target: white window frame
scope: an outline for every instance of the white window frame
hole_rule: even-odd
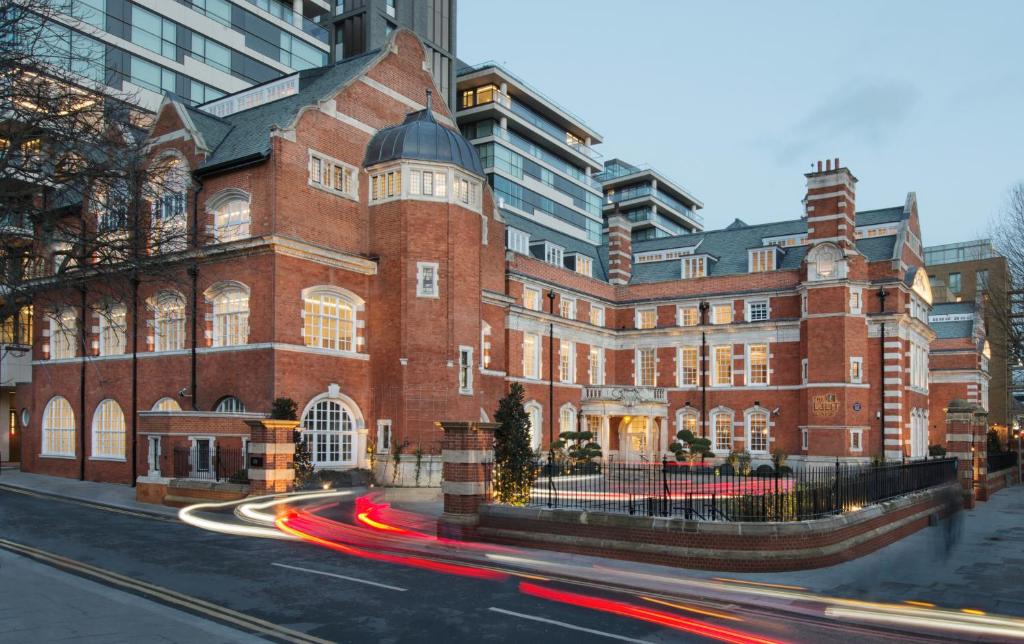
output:
[[[101,401],[94,410],[92,423],[90,460],[126,461],[126,425],[124,413],[120,406],[115,400],[108,398]]]
[[[530,235],[526,232],[508,226],[507,233],[506,248],[514,252],[525,255],[529,255]]]
[[[707,268],[708,258],[704,255],[697,255],[684,257],[680,259],[681,273],[681,279],[692,279],[707,277]]]
[[[658,374],[657,371],[657,352],[656,348],[650,347],[643,347],[635,349],[635,380],[636,386],[651,387],[656,387]],[[644,379],[642,356],[648,352],[650,352],[651,358],[651,379],[650,384],[645,384]]]
[[[801,450],[809,450],[809,430],[806,428],[801,428]]]
[[[527,310],[540,311],[543,309],[542,302],[542,291],[536,287],[524,286],[523,291],[523,305]],[[534,299],[536,306],[530,306],[531,299]]]
[[[416,294],[418,298],[439,299],[439,262],[417,262],[417,281]],[[428,273],[433,273],[433,289],[427,290],[426,277]]]
[[[360,302],[351,294],[338,288],[327,286],[321,286],[303,290],[302,327],[302,335],[305,346],[333,351],[352,352],[357,351],[357,313]]]
[[[591,386],[600,386],[604,385],[604,359],[605,355],[603,347],[591,346],[589,352],[589,368],[588,381]]]
[[[375,444],[375,451],[379,454],[388,454],[391,452],[392,422],[390,419],[381,419],[377,421],[377,434]]]
[[[98,350],[100,356],[120,355],[125,353],[127,337],[127,308],[121,304],[114,304],[99,312],[99,319]]]
[[[564,268],[564,247],[548,242],[543,242],[544,256],[544,261],[549,264],[559,267]]]
[[[723,301],[718,303],[713,303],[710,308],[711,318],[711,323],[714,325],[721,325],[732,324],[735,320],[735,308],[732,302],[724,303]],[[727,322],[718,322],[717,311],[721,309],[728,309],[729,313],[729,318]]]
[[[761,248],[759,249],[750,249],[748,256],[748,273],[769,272],[776,270],[776,250],[773,248]]]
[[[316,189],[353,200],[358,201],[359,169],[352,165],[309,148],[308,155],[307,184]],[[335,168],[340,168],[347,177],[349,187],[338,188],[335,184]],[[314,168],[318,169],[318,176],[314,179]]]
[[[747,386],[760,387],[767,387],[771,382],[771,361],[770,344],[767,342],[757,342],[745,345],[745,378]],[[765,369],[764,382],[754,382],[753,377],[751,353],[751,348],[755,346],[764,346]]]
[[[747,322],[762,322],[769,321],[771,317],[770,302],[767,298],[745,300],[745,318]],[[755,305],[759,307],[763,304],[764,310],[764,318],[755,319],[753,314]]]
[[[576,364],[575,355],[575,343],[564,339],[559,339],[558,365],[559,371],[559,382],[566,383],[575,383]]]
[[[403,182],[402,177],[403,171],[401,167],[393,167],[373,173],[369,178],[370,194],[369,204],[376,204],[403,198]]]
[[[531,450],[537,451],[541,448],[543,437],[543,429],[544,415],[542,405],[535,401],[530,401],[524,405],[530,424],[530,432]]]
[[[849,374],[850,382],[856,384],[861,384],[864,382],[863,363],[863,357],[850,357]]]
[[[577,318],[576,298],[562,295],[559,301],[559,315],[565,319],[574,320]],[[565,315],[567,306],[569,315]]]
[[[700,377],[700,356],[698,347],[694,346],[681,346],[677,348],[677,387],[695,387],[699,385]],[[688,382],[684,377],[685,360],[683,355],[687,353],[692,353],[694,357],[693,369],[694,369],[692,382]]]
[[[184,297],[176,291],[161,291],[151,300],[150,307],[153,312],[153,352],[183,350],[185,346],[185,324],[187,313],[187,309]]]
[[[218,289],[210,295],[213,322],[212,347],[242,346],[248,343],[250,306],[249,308],[250,295],[249,291],[240,285],[231,284]]]
[[[531,333],[523,333],[523,374],[524,378],[535,379],[539,379],[542,370],[541,357],[541,338],[539,334]],[[531,356],[533,364],[533,371],[527,369],[528,365],[527,356]],[[533,346],[532,351],[528,352],[527,347],[527,338],[532,339]]]
[[[473,394],[473,347],[463,345],[459,347],[459,360],[458,364],[459,374],[459,394]]]
[[[734,449],[735,445],[735,422],[733,413],[725,410],[712,411],[711,423],[711,427],[713,431],[712,438],[712,451],[718,456],[723,455],[718,453],[724,451],[726,455]],[[724,447],[720,447],[719,442],[719,419],[725,419],[728,431],[728,446]]]
[[[677,306],[677,326],[682,327],[700,326],[700,312],[697,306]],[[694,324],[686,324],[686,315],[691,312],[693,313]]]
[[[770,415],[766,410],[756,409],[745,413],[744,423],[745,445],[747,451],[753,455],[765,455],[770,453],[772,444],[772,424]],[[759,449],[754,449],[753,442],[752,419],[756,416],[762,416],[765,421],[765,447],[763,450]]]
[[[605,324],[605,306],[591,302],[590,309],[590,313],[589,317],[591,325],[597,326],[603,328]]]
[[[641,308],[637,308],[635,314],[635,329],[652,329],[657,328],[657,307],[645,307]],[[644,320],[645,316],[650,316],[650,325],[645,325]]]
[[[851,288],[849,294],[850,298],[849,307],[851,314],[859,315],[863,313],[863,289],[859,288]]]
[[[59,395],[51,398],[44,408],[41,423],[41,456],[48,457],[75,458],[76,454],[77,427],[74,410],[67,399]],[[60,411],[61,426],[57,427],[52,426],[53,415],[62,401],[63,407]]]
[[[809,364],[807,358],[803,358],[801,361],[801,376],[802,384],[808,384],[809,380]]]
[[[593,261],[591,257],[580,254],[575,254],[574,268],[576,273],[589,277],[593,277]]]
[[[159,477],[161,474],[160,467],[161,445],[161,436],[150,436],[147,440],[148,449],[147,450],[148,475],[152,477]]]
[[[735,370],[733,344],[726,344],[724,345],[715,345],[711,347],[712,369],[712,387],[729,387],[733,386]],[[718,361],[718,355],[719,349],[727,349],[729,353],[729,377],[727,383],[719,383],[720,371]]]
[[[213,231],[215,241],[219,243],[233,241],[250,237],[251,227],[251,202],[249,195],[239,190],[229,188],[214,196],[208,203],[208,210],[213,219]],[[244,204],[244,208],[237,205]]]
[[[862,452],[864,448],[863,441],[863,429],[849,429],[849,448],[851,452]]]
[[[77,357],[79,345],[78,336],[79,319],[75,310],[70,307],[63,307],[49,316],[49,327],[50,333],[49,338],[50,350],[49,355],[50,359],[68,359]],[[62,348],[58,351],[58,346]]]

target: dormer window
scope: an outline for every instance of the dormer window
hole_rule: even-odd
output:
[[[566,265],[574,270],[578,273],[592,278],[593,270],[593,262],[591,257],[577,253],[572,253],[565,258],[569,260]]]
[[[529,241],[530,237],[528,233],[509,227],[507,230],[507,247],[508,249],[521,254],[529,254]]]
[[[547,242],[544,242],[544,261],[550,264],[560,267],[564,267],[564,248],[560,246]]]
[[[681,273],[681,279],[687,279],[698,278],[707,276],[707,257],[702,254],[697,256],[685,257],[680,260],[682,268]]]
[[[773,248],[765,249],[754,249],[749,252],[749,273],[768,272],[776,269],[776,250]]]

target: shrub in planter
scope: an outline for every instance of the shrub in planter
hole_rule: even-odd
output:
[[[929,445],[929,456],[938,458],[942,458],[946,456],[947,452],[946,448],[940,444]]]
[[[594,436],[592,432],[585,431],[577,432],[561,432],[558,439],[552,445],[552,452],[556,463],[565,463],[571,473],[577,473],[587,466],[594,465],[593,459],[601,457],[602,453],[601,448],[597,443],[593,441]]]
[[[692,464],[706,457],[714,455],[711,449],[711,443],[709,439],[695,436],[692,431],[685,429],[677,433],[677,440],[669,445],[669,450],[674,453],[677,461],[686,461]]]

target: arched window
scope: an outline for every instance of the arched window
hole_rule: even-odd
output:
[[[747,414],[746,421],[746,441],[748,451],[752,454],[764,454],[768,453],[770,444],[770,432],[767,412],[761,411],[752,411]]]
[[[692,432],[695,436],[698,435],[698,415],[695,409],[689,408],[684,408],[677,411],[676,420],[677,432],[685,430]]]
[[[303,439],[309,446],[312,456],[314,466],[325,467],[354,464],[354,433],[355,425],[351,411],[339,401],[327,398],[318,401],[306,410],[302,420]]]
[[[491,327],[487,322],[482,322],[481,329],[481,348],[480,352],[481,360],[481,367],[484,369],[489,369],[491,360]]]
[[[78,338],[78,318],[75,311],[69,306],[56,312],[50,316],[50,359],[56,359],[71,358],[77,356]]]
[[[567,403],[561,407],[559,415],[559,433],[568,432],[578,432],[577,415],[576,409],[572,405]]]
[[[112,304],[99,311],[99,355],[103,356],[124,354],[126,341],[126,307],[121,304]]]
[[[356,351],[355,314],[355,305],[351,298],[337,290],[323,289],[315,289],[304,293],[303,333],[306,346],[344,351]]]
[[[92,426],[92,458],[114,458],[121,459],[125,458],[125,419],[122,411],[118,403],[110,399],[106,399],[99,404],[94,414]]]
[[[220,347],[246,344],[248,340],[249,327],[248,323],[249,315],[249,292],[239,284],[218,285],[208,291],[208,296],[212,295],[213,313],[213,347]]]
[[[170,397],[164,397],[157,401],[153,406],[152,411],[180,411],[181,408],[178,402],[174,399]]]
[[[221,413],[245,413],[246,409],[244,403],[238,398],[234,396],[225,396],[219,400],[214,411]]]
[[[151,209],[151,243],[154,252],[167,252],[183,250],[187,245],[187,227],[186,198],[191,183],[187,164],[183,157],[167,155],[158,160],[151,169],[153,180],[149,186]]]
[[[150,307],[153,312],[154,346],[154,351],[171,351],[184,349],[185,339],[185,301],[181,294],[175,291],[160,291],[150,302]]]
[[[225,242],[250,237],[250,204],[248,198],[232,194],[233,195],[219,201],[214,210],[214,235],[217,242]]]
[[[720,455],[726,455],[733,450],[733,436],[734,438],[733,426],[734,422],[732,413],[727,411],[718,411],[713,413],[714,441],[714,451]]]
[[[68,401],[59,395],[49,401],[45,407],[42,422],[42,456],[75,456],[75,420],[74,413]]]
[[[534,451],[539,450],[542,444],[542,429],[543,417],[542,408],[540,404],[536,402],[531,402],[523,406],[528,415],[530,427],[529,428],[531,447]]]

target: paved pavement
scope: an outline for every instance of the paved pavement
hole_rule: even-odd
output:
[[[147,642],[191,644],[195,642],[253,642],[254,636],[76,576],[12,553],[0,551],[0,641],[48,644],[52,642],[97,643],[109,644]]]
[[[0,478],[0,488],[7,486],[40,494],[87,502],[119,509],[171,517],[177,515],[177,510],[173,508],[135,501],[135,488],[128,485],[87,481],[28,473],[4,468]]]

